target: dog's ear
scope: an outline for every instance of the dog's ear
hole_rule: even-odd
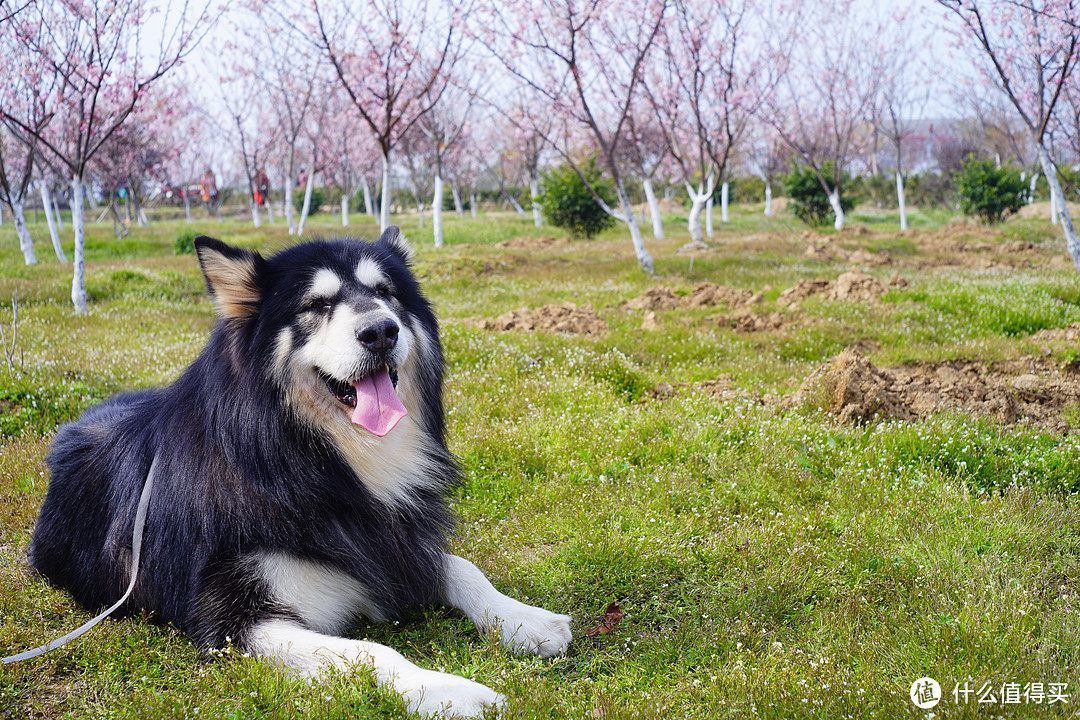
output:
[[[399,227],[391,225],[387,227],[378,240],[378,244],[384,246],[392,252],[396,253],[407,263],[411,263],[414,257],[414,251],[402,233]]]
[[[219,314],[224,319],[239,320],[252,316],[257,312],[262,296],[259,279],[265,262],[258,253],[233,247],[209,236],[199,236],[193,241],[200,265]]]

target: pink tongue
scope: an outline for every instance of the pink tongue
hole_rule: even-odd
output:
[[[407,416],[407,411],[400,401],[396,393],[388,372],[385,368],[369,376],[364,378],[354,384],[357,397],[355,409],[352,416],[352,422],[381,437],[389,433],[403,417]]]

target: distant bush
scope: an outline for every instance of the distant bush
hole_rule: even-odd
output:
[[[1009,215],[1016,212],[1024,205],[1028,190],[1027,184],[1021,179],[1019,170],[1009,166],[997,167],[991,160],[981,160],[969,155],[956,175],[957,191],[959,195],[961,210],[965,215],[976,216],[988,224],[994,224],[1000,222]]]
[[[178,255],[187,254],[195,254],[194,239],[200,234],[193,229],[186,229],[174,238],[174,253]]]
[[[601,208],[575,169],[567,164],[544,173],[542,177],[542,194],[540,200],[543,213],[554,226],[565,228],[575,236],[589,238],[614,225],[615,220]],[[612,181],[605,179],[597,167],[594,157],[582,164],[582,172],[600,197],[611,206],[615,203]]]
[[[730,203],[763,203],[765,199],[765,181],[756,176],[734,177],[730,180],[729,195]],[[720,201],[720,188],[716,192],[716,201]],[[778,195],[777,188],[773,188],[774,195]]]
[[[330,196],[328,190],[324,187],[314,186],[312,190],[311,203],[309,213],[312,215],[316,214],[322,206],[328,205],[330,201]],[[293,190],[293,202],[295,210],[298,212],[302,211],[306,187],[302,186]]]
[[[834,218],[834,212],[829,202],[828,196],[821,184],[817,174],[813,169],[796,164],[790,174],[785,176],[783,184],[789,207],[799,219],[811,225],[826,225]],[[845,188],[851,180],[845,172],[838,189],[841,208],[846,214],[854,208],[854,200],[845,194]],[[826,162],[821,170],[827,177],[832,175],[832,163]]]

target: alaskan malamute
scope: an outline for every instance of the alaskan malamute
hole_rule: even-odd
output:
[[[392,618],[405,607],[440,603],[462,610],[482,632],[493,631],[515,652],[552,656],[564,652],[571,638],[569,618],[521,603],[498,592],[471,561],[446,553],[446,535],[452,524],[446,493],[460,475],[445,442],[442,399],[443,361],[436,320],[409,267],[411,251],[397,228],[390,228],[374,243],[343,239],[302,243],[267,258],[204,236],[195,241],[198,258],[220,319],[204,351],[174,384],[163,389],[125,394],[92,409],[59,430],[48,458],[51,480],[29,551],[33,567],[89,609],[114,603],[129,582],[136,508],[148,473],[154,474],[134,592],[122,610],[148,610],[156,621],[175,623],[204,651],[231,645],[311,677],[330,666],[369,665],[378,681],[399,692],[412,712],[472,716],[502,702],[502,695],[471,680],[418,667],[387,646],[338,636],[360,616],[377,622]]]

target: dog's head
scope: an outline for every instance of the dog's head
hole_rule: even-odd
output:
[[[204,236],[195,240],[196,252],[221,319],[230,361],[234,366],[259,367],[266,380],[280,390],[288,406],[302,419],[337,437],[353,431],[384,438],[403,420],[441,437],[441,358],[435,318],[410,269],[411,249],[396,227],[391,227],[375,242],[341,239],[303,242],[267,258]]]

